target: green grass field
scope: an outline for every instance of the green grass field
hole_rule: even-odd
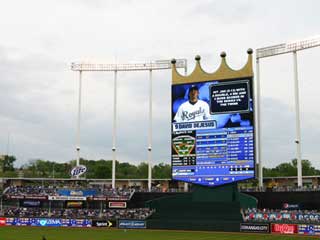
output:
[[[268,240],[277,239],[281,240],[302,239],[315,239],[315,237],[301,236],[297,235],[293,236],[258,234],[225,233],[209,232],[176,231],[152,230],[127,230],[95,228],[66,228],[44,227],[0,227],[0,240],[42,240],[42,236],[45,236],[47,240],[252,240],[262,239]]]

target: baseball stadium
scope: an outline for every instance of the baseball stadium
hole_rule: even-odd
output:
[[[272,6],[242,1],[230,1],[230,5],[208,0],[197,4],[191,1],[178,5],[175,1],[167,2],[168,7],[158,2],[106,1],[55,3],[48,1],[48,5],[36,1],[22,7],[33,13],[27,15],[10,3],[4,4],[4,18],[11,19],[12,24],[4,23],[4,33],[9,29],[18,29],[15,38],[5,37],[0,42],[1,80],[0,89],[5,88],[0,118],[0,240],[166,240],[318,239],[320,235],[320,183],[319,148],[316,142],[318,119],[315,73],[315,60],[319,54],[320,37],[314,34],[320,22],[320,17],[314,17],[315,28],[310,20],[308,31],[298,23],[297,10],[303,17],[312,16],[313,7],[294,1],[287,4],[279,3],[279,11],[268,11]],[[264,14],[271,33],[266,33],[254,21],[265,23]],[[41,31],[19,37],[24,28],[30,30],[34,26]],[[183,20],[200,38],[194,39],[184,28]],[[232,37],[225,29],[231,30],[239,36],[240,42],[229,41]],[[217,29],[218,35],[208,33],[211,22]],[[112,55],[107,61],[94,60],[107,55]],[[300,31],[298,35],[291,27],[293,22]],[[23,39],[31,46],[27,52]],[[14,11],[20,12],[14,18],[10,17]],[[312,33],[312,38],[299,35]],[[312,70],[305,78],[305,69]],[[217,7],[229,10],[222,13]],[[213,44],[213,51],[205,50]],[[300,40],[287,40],[297,36]],[[21,85],[20,79],[29,83]],[[186,16],[195,16],[192,21]],[[135,61],[136,56],[144,61]],[[280,99],[287,93],[286,100]],[[39,14],[33,7],[39,7]],[[284,19],[285,12],[289,20]]]

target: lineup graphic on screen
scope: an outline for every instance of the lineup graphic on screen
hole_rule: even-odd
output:
[[[255,176],[254,141],[254,114],[252,82],[252,78],[237,79],[196,83],[172,85],[172,179],[208,186],[217,186],[229,183],[252,178]]]

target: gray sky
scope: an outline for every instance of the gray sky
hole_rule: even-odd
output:
[[[159,59],[188,58],[190,73],[194,66],[194,56],[200,53],[205,71],[211,72],[218,68],[220,51],[226,51],[228,63],[236,70],[246,63],[246,51],[249,47],[253,49],[312,36],[319,34],[320,18],[318,13],[320,2],[315,0],[297,1],[290,0],[258,1],[235,0],[227,1],[192,0],[176,1],[124,0],[120,1],[86,0],[24,1],[1,1],[0,16],[0,94],[1,98],[0,117],[0,152],[6,152],[7,137],[10,132],[10,154],[16,155],[19,165],[25,163],[30,159],[40,158],[62,162],[75,159],[75,140],[77,109],[77,74],[69,70],[72,61],[83,61],[112,63],[141,62]],[[295,134],[292,55],[261,60],[263,159],[267,166],[272,166],[295,157]],[[147,159],[148,73],[119,73],[118,160],[138,163]],[[111,159],[113,77],[111,73],[85,73],[84,77],[81,146],[81,157],[93,159]],[[319,127],[319,81],[317,71],[320,48],[298,53],[302,131],[302,156],[311,160],[314,165],[320,168]],[[155,162],[170,162],[170,71],[154,72],[154,119],[153,152]]]

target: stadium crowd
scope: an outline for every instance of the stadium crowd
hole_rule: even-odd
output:
[[[263,187],[264,188],[256,187],[239,187],[239,190],[242,192],[307,192],[320,191],[320,186],[306,186],[302,187],[290,186],[274,186],[269,188]]]
[[[138,219],[143,220],[151,216],[155,211],[148,208],[121,209],[105,209],[101,210],[93,209],[51,209],[51,210],[43,208],[30,208],[12,207],[3,209],[1,213],[0,211],[0,216],[5,217],[18,217],[22,218],[43,217],[55,218],[76,219],[82,219],[86,218],[95,219],[105,219],[109,220],[124,219]]]
[[[4,194],[16,196],[25,195],[32,196],[36,196],[34,195],[40,196],[57,195],[57,190],[55,187],[51,186],[46,187],[42,186],[10,186],[4,190],[3,193]]]
[[[253,209],[247,208],[249,209],[242,210],[241,213],[244,221],[247,222],[270,222],[293,223],[320,223],[320,212],[317,210],[295,210],[273,209],[259,209],[251,208]]]
[[[88,189],[88,188],[73,188],[69,186],[62,187],[48,186],[40,186],[33,185],[29,186],[10,186],[5,189],[3,193],[4,195],[17,196],[56,196],[60,195],[58,190],[66,190],[64,189],[80,191]],[[119,188],[113,189],[110,187],[105,187],[101,188],[90,188],[96,190],[96,192],[95,196],[105,196],[111,198],[115,198],[130,199],[133,193],[134,193],[134,189],[130,188]]]

